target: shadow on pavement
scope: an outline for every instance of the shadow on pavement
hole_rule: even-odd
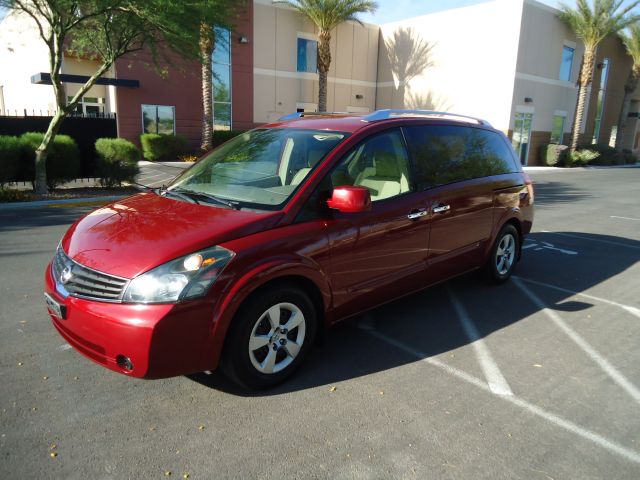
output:
[[[235,386],[220,373],[192,375],[188,378],[205,386],[240,396],[271,396],[335,383],[391,369],[416,362],[416,358],[366,333],[363,328],[373,328],[379,334],[386,335],[422,353],[425,358],[451,351],[470,343],[449,300],[449,291],[462,303],[471,316],[482,338],[509,326],[536,313],[540,309],[511,281],[499,286],[488,284],[478,272],[473,272],[377,308],[369,313],[338,325],[328,336],[323,346],[314,349],[294,377],[278,387],[262,392],[246,392]],[[612,236],[570,232],[581,239],[560,236],[556,233],[534,233],[527,238],[531,241],[556,245],[579,252],[573,256],[552,249],[526,250],[516,272],[518,276],[554,285],[576,292],[584,291],[617,275],[634,265],[640,258],[640,242]],[[581,311],[593,306],[587,301],[576,301],[571,293],[537,286],[536,293],[549,309],[567,312]],[[612,250],[603,248],[603,241],[624,245]]]
[[[546,207],[557,204],[570,203],[593,197],[587,190],[579,188],[572,184],[555,181],[551,182],[546,182],[534,183],[535,193],[535,199],[536,207]]]
[[[41,227],[65,225],[69,225],[82,216],[99,207],[95,206],[54,208],[30,208],[11,210],[0,210],[0,231],[13,231]]]

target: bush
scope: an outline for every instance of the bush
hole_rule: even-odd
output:
[[[18,180],[18,175],[22,151],[21,141],[17,137],[9,136],[0,136],[0,188],[6,184]]]
[[[621,156],[624,162],[624,164],[633,164],[637,163],[638,159],[637,159],[636,155],[633,154],[631,150],[624,149],[622,152]]]
[[[48,189],[52,189],[61,184],[76,178],[80,169],[80,151],[75,141],[69,135],[55,135],[46,163],[47,181]],[[37,132],[30,132],[23,134],[20,138],[23,150],[23,167],[25,173],[30,180],[35,180],[35,151],[42,142],[45,134]]]
[[[579,166],[583,166],[591,164],[600,157],[600,153],[592,150],[586,149],[581,149],[571,153],[569,155],[570,166],[574,167]]]
[[[176,161],[179,155],[185,153],[187,146],[187,138],[181,135],[157,134],[143,134],[140,138],[144,158],[150,161]]]
[[[216,147],[237,136],[245,132],[244,130],[216,130],[213,134],[212,144],[212,148],[216,148]]]
[[[96,141],[95,147],[98,158],[96,164],[96,170],[99,177],[101,185],[110,188],[121,185],[122,181],[128,181],[133,182],[139,171],[137,162],[140,158],[140,150],[131,142],[124,139],[101,138]]]
[[[542,156],[547,166],[564,166],[566,162],[566,159],[568,151],[568,147],[564,145],[550,144],[542,147]]]

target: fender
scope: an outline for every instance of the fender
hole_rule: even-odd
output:
[[[522,232],[522,227],[523,219],[522,212],[519,207],[511,207],[504,212],[500,217],[495,220],[489,241],[486,245],[485,250],[483,254],[485,259],[488,257],[498,234],[505,224],[514,219],[517,220],[520,226],[521,235],[520,244],[520,248],[522,248],[522,241],[524,236],[524,232]],[[520,258],[520,250],[518,253],[518,258]]]
[[[213,316],[212,329],[206,352],[207,357],[206,363],[211,371],[217,368],[223,348],[227,331],[236,313],[245,300],[256,290],[267,283],[284,277],[293,276],[303,277],[312,282],[319,290],[322,298],[325,313],[324,324],[325,328],[330,327],[332,319],[331,315],[332,295],[331,289],[325,274],[317,263],[306,257],[290,254],[270,258],[245,269],[245,274],[237,280],[232,280],[222,291],[219,300],[215,302]],[[213,351],[213,356],[208,353]]]

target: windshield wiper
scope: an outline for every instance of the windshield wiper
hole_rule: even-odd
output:
[[[215,202],[226,206],[232,209],[239,209],[237,202],[233,202],[216,196],[208,193],[198,192],[189,191],[189,194],[210,200]]]
[[[191,196],[192,192],[183,190],[179,191],[175,189],[170,190],[166,189],[165,190],[161,190],[159,194],[165,196],[174,196],[181,199],[185,200],[190,203],[194,203],[199,204],[200,202]]]
[[[185,196],[187,196],[195,202],[199,204],[199,202],[195,199],[197,198],[209,200],[225,206],[232,209],[238,209],[237,203],[224,199],[208,193],[201,192],[184,189],[173,189],[171,190],[167,190],[168,193],[172,193],[171,192]]]

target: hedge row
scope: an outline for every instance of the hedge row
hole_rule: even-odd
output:
[[[0,136],[0,187],[10,182],[23,181],[33,182],[35,177],[35,151],[42,142],[44,134],[36,132],[28,132],[19,137],[7,136]],[[138,171],[137,162],[140,157],[139,151],[135,145],[123,139],[99,139],[96,143],[96,149],[98,156],[96,168],[102,184],[106,186],[118,185],[125,180],[133,181]],[[66,135],[57,135],[54,139],[46,164],[48,188],[53,189],[63,183],[77,178],[80,170],[80,153],[76,142],[70,137]]]
[[[624,150],[620,154],[614,148],[607,145],[590,145],[580,146],[575,152],[571,153],[567,146],[551,144],[542,147],[542,156],[547,166],[554,166],[571,167],[597,165],[602,166],[632,164],[636,163],[638,159],[630,150]]]

